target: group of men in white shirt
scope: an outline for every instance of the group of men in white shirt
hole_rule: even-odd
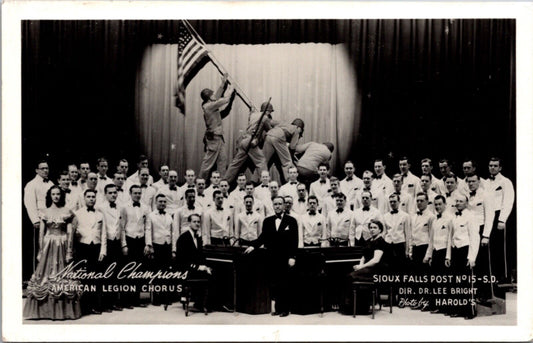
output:
[[[237,186],[231,193],[229,184],[217,171],[211,172],[210,185],[206,188],[206,180],[196,177],[194,170],[188,169],[185,174],[185,184],[177,186],[178,174],[167,165],[162,165],[159,170],[160,178],[156,183],[150,175],[146,156],[140,156],[137,164],[138,170],[127,178],[128,164],[126,160],[120,160],[112,177],[107,177],[108,161],[103,158],[97,159],[97,173],[91,172],[89,163],[83,161],[78,168],[73,164],[58,177],[58,184],[66,194],[66,204],[77,215],[88,211],[87,196],[95,198],[93,208],[102,213],[103,219],[100,230],[106,232],[107,250],[102,254],[113,255],[115,260],[135,260],[148,256],[163,264],[175,255],[177,237],[186,230],[190,214],[199,214],[202,224],[201,233],[203,244],[248,245],[260,235],[264,218],[274,215],[272,200],[279,195],[285,199],[286,213],[296,218],[299,226],[299,247],[358,246],[371,237],[367,225],[373,220],[379,220],[385,225],[384,236],[397,269],[406,266],[407,259],[412,259],[421,271],[430,260],[453,261],[453,250],[468,247],[465,257],[469,266],[475,267],[480,243],[485,247],[490,241],[492,272],[500,281],[505,278],[507,265],[503,246],[506,224],[514,204],[514,189],[511,181],[501,174],[501,160],[494,158],[489,161],[490,179],[482,179],[477,175],[473,161],[464,161],[465,180],[453,174],[448,160],[438,161],[442,179],[437,179],[432,173],[431,159],[421,160],[422,174],[420,178],[411,173],[409,159],[399,159],[399,173],[388,178],[383,160],[374,160],[374,172],[364,171],[360,180],[355,174],[355,165],[351,160],[344,163],[345,177],[341,180],[334,176],[329,177],[329,165],[321,162],[317,169],[319,178],[308,186],[299,182],[298,167],[288,168],[288,182],[280,187],[276,181],[271,181],[268,171],[262,171],[260,185],[254,186],[243,173],[237,176]],[[37,229],[39,221],[38,211],[44,208],[45,193],[52,184],[48,179],[48,164],[42,160],[37,166],[35,179],[27,184],[24,191],[24,202],[30,219]],[[116,307],[138,305],[138,296],[123,304],[114,303]]]

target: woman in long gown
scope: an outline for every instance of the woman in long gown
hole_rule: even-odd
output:
[[[46,208],[40,215],[41,219],[39,233],[39,251],[37,256],[38,264],[28,284],[27,291],[27,299],[24,307],[23,316],[28,319],[76,319],[81,317],[79,282],[56,274],[63,270],[72,259],[72,213],[65,205],[65,193],[57,186],[52,186],[46,194]]]

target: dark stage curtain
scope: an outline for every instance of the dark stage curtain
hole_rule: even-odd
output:
[[[358,163],[358,174],[371,166],[371,159],[380,156],[391,157],[388,173],[396,172],[397,156],[405,154],[413,158],[413,172],[419,173],[419,159],[428,156],[436,160],[445,156],[459,163],[467,154],[480,162],[479,171],[485,176],[488,156],[499,155],[505,159],[504,173],[514,180],[515,168],[515,48],[515,21],[502,19],[450,20],[446,19],[414,20],[190,20],[207,44],[331,43],[348,45],[361,99],[361,120],[348,155]],[[78,162],[81,155],[93,161],[101,154],[111,158],[111,168],[121,156],[133,161],[141,148],[139,133],[134,116],[136,74],[145,48],[154,43],[176,43],[178,21],[114,21],[25,21],[22,25],[22,123],[23,184],[34,175],[33,161],[44,153],[49,153],[53,178],[70,161]],[[158,166],[152,165],[153,174]]]

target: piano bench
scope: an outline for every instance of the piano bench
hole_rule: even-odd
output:
[[[185,281],[183,290],[185,298],[184,309],[185,307],[185,316],[189,316],[190,303],[192,295],[193,289],[196,290],[201,289],[203,293],[202,300],[202,304],[196,304],[195,302],[195,307],[202,309],[205,315],[209,314],[208,313],[207,305],[208,291],[208,279],[189,279]],[[201,305],[201,307],[198,306]]]
[[[380,296],[380,287],[376,284],[372,282],[360,281],[352,281],[353,301],[353,316],[355,319],[356,315],[357,291],[363,289],[371,290],[372,294],[372,319],[376,318],[375,317],[375,309],[376,297],[379,301],[379,311],[382,307]],[[392,286],[389,286],[389,292],[388,296],[390,313],[392,313],[393,299],[393,295]]]

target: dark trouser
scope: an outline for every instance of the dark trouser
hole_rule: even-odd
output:
[[[304,247],[319,247],[322,245],[319,243],[305,243],[304,241]]]
[[[510,231],[515,231],[506,226],[506,230],[499,230],[497,227],[500,215],[500,211],[496,211],[490,238],[490,253],[492,270],[493,274],[500,283],[504,283],[509,280],[510,275],[509,270],[509,255],[513,256],[512,260],[516,261],[516,249],[513,253],[508,248],[512,240],[508,240]],[[516,239],[515,234],[513,239]]]
[[[81,264],[80,267],[85,266],[88,273],[93,272],[103,272],[104,266],[102,262],[98,261],[100,255],[101,245],[92,243],[86,244],[77,242],[75,250],[76,250],[75,260],[77,261],[86,260],[86,264]],[[83,293],[81,300],[82,311],[86,313],[93,309],[100,311],[102,310],[102,292],[101,287],[102,283],[102,279],[88,279],[86,280],[79,280],[85,285],[96,287],[96,292],[90,291]]]
[[[146,264],[146,260],[144,255],[145,241],[145,237],[133,238],[126,235],[126,241],[128,249],[128,254],[125,259],[125,263],[135,262],[137,265],[142,263],[142,266],[138,269],[144,271],[148,269]],[[140,288],[143,282],[131,280],[137,285],[137,291],[133,292],[129,292],[125,294],[125,298],[123,302],[124,306],[138,306],[140,303]]]
[[[489,245],[485,246],[480,245],[476,260],[474,271],[475,271],[476,277],[481,278],[481,280],[477,282],[476,286],[478,290],[477,297],[479,299],[486,300],[491,298],[492,294],[491,288],[494,286],[489,282],[484,282],[484,279],[490,282],[491,268],[493,268],[489,265],[490,255],[489,257],[490,251],[489,251],[491,243],[489,239]],[[482,234],[485,225],[480,225],[480,241],[483,239]]]
[[[445,264],[446,256],[446,248],[438,250],[434,250],[432,254],[432,259],[430,269],[431,275],[436,277],[439,276],[450,275],[450,270],[448,266],[447,268]],[[433,295],[429,295],[430,310],[438,309],[444,312],[448,311],[447,310],[447,306],[439,304],[441,305],[437,306],[435,302],[437,296]],[[444,287],[443,283],[430,282],[430,287],[433,289],[437,287]]]
[[[429,244],[424,244],[417,246],[413,246],[412,253],[412,273],[422,277],[429,274],[429,266],[427,263],[423,263],[427,250]],[[423,298],[427,300],[427,296],[418,295],[413,297],[419,299]],[[417,289],[416,284],[414,284],[412,289]]]
[[[273,256],[272,255],[269,276],[270,274],[271,297],[275,299],[275,312],[283,313],[284,312],[290,312],[291,308],[292,293],[293,291],[292,286],[294,278],[294,268],[289,268],[288,263],[288,256]]]
[[[392,271],[401,274],[405,272],[407,268],[406,247],[404,241],[400,243],[390,243],[388,251],[390,259],[389,261]]]
[[[38,243],[39,231],[38,229],[35,229],[33,225],[27,216],[24,216],[23,224],[22,237],[22,281],[28,281],[31,277],[37,263],[36,258],[39,247]]]
[[[120,238],[115,240],[107,240],[107,252],[105,260],[104,258],[104,263],[107,267],[113,263],[116,263],[115,271],[110,279],[106,280],[108,284],[117,285],[124,283],[124,280],[119,280],[116,276],[121,269],[123,268],[124,264],[124,255],[122,254],[122,250]],[[124,292],[104,292],[102,299],[104,308],[111,308],[114,306],[119,306],[124,297]]]
[[[459,288],[472,291],[472,281],[473,273],[471,268],[467,266],[469,245],[459,248],[452,248],[451,259],[451,267],[453,275],[456,277],[455,282],[451,287]],[[474,316],[474,294],[455,294],[453,297],[454,300],[458,301],[458,305],[453,305],[450,309],[450,313],[455,313],[464,316]],[[461,282],[456,282],[458,281],[457,277],[461,277]]]
[[[154,272],[159,270],[163,273],[170,270],[172,259],[172,248],[171,244],[158,244],[154,243],[153,246],[154,251],[152,269]],[[157,305],[158,304],[170,304],[169,292],[163,290],[160,292],[154,292],[153,297],[153,303]],[[163,279],[159,280],[155,280],[153,284],[158,285],[165,287],[169,286],[169,282]]]

